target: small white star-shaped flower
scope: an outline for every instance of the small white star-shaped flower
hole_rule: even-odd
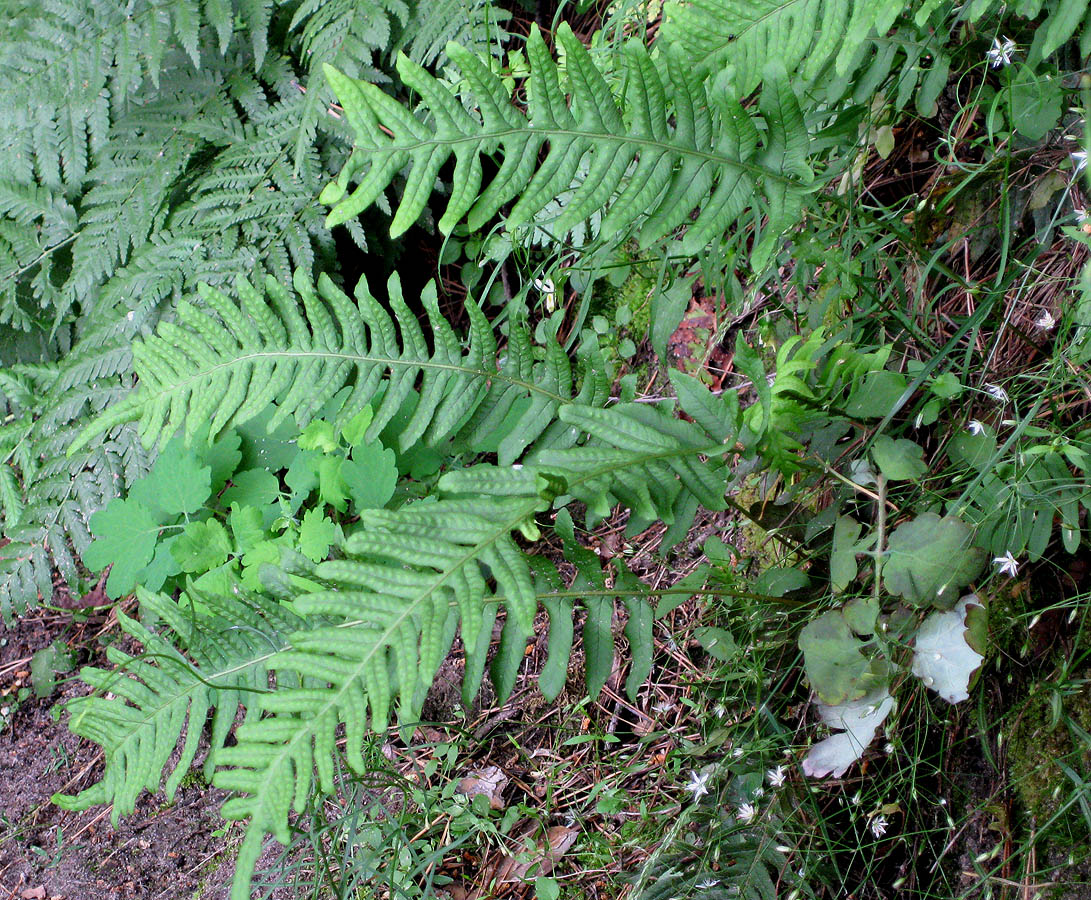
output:
[[[1034,324],[1039,330],[1046,331],[1052,331],[1056,325],[1056,321],[1052,314],[1047,310],[1043,310],[1041,314],[1035,319]]]
[[[878,838],[882,837],[885,833],[889,825],[889,823],[885,816],[880,815],[872,819],[870,825],[870,829],[875,837]]]
[[[698,800],[700,797],[709,793],[708,783],[711,777],[711,773],[707,773],[699,774],[695,772],[691,772],[690,781],[684,788],[693,794],[694,801]]]
[[[967,431],[972,435],[980,435],[984,433],[985,429],[984,424],[977,420],[971,420],[967,426]]]
[[[766,774],[768,782],[773,788],[781,787],[784,783],[787,777],[785,772],[783,766],[779,765],[773,769],[768,770]]]
[[[992,68],[997,68],[1011,64],[1013,54],[1017,48],[1017,44],[1009,38],[1005,37],[1002,42],[1000,38],[994,38],[992,48],[985,54]]]
[[[702,890],[707,890],[718,885],[719,883],[718,879],[706,877],[696,883],[695,887]]]
[[[1009,400],[1009,396],[1003,388],[997,385],[985,383],[984,387],[985,391],[996,401],[1002,403],[1007,403]]]
[[[999,573],[1013,577],[1017,575],[1019,565],[1016,559],[1009,550],[1002,556],[993,559],[993,564],[998,566]]]
[[[1082,150],[1071,153],[1070,156],[1073,167],[1073,174],[1078,174],[1087,166],[1088,158],[1087,151]]]
[[[663,701],[655,704],[651,707],[652,711],[658,714],[663,714],[668,713],[674,709],[675,704],[671,702]]]
[[[757,815],[757,810],[751,803],[742,803],[739,807],[736,813],[737,819],[743,824],[750,824]]]

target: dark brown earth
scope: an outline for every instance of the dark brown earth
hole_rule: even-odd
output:
[[[163,797],[143,794],[134,813],[111,828],[109,808],[99,806],[80,813],[61,810],[49,801],[54,792],[74,793],[95,783],[102,774],[102,756],[99,748],[69,733],[60,712],[59,702],[87,691],[88,687],[71,678],[60,680],[52,696],[37,700],[32,691],[19,703],[20,689],[31,687],[30,656],[59,637],[80,647],[79,662],[101,662],[102,649],[93,636],[109,623],[73,625],[72,615],[35,611],[12,626],[0,626],[0,708],[8,710],[0,722],[0,900],[45,898],[49,900],[172,900],[196,897],[208,900],[226,898],[231,871],[230,835],[220,832],[224,824],[217,811],[225,794],[195,782],[180,788],[173,803],[166,803]]]

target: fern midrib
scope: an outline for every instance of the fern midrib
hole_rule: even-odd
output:
[[[763,178],[794,186],[811,187],[813,183],[800,181],[757,163],[751,163],[671,142],[598,131],[584,131],[576,129],[548,129],[529,126],[525,128],[507,129],[454,138],[436,138],[401,144],[390,143],[377,150],[369,148],[367,153],[389,153],[406,152],[411,154],[421,148],[480,144],[486,141],[498,140],[502,142],[507,138],[523,136],[529,132],[566,137],[590,139],[594,144],[627,145],[663,150],[674,155],[693,158],[727,167],[732,167]]]
[[[192,390],[199,386],[199,382],[210,378],[220,371],[244,364],[252,360],[273,359],[326,359],[353,362],[363,365],[374,364],[395,367],[448,371],[500,380],[546,397],[559,403],[571,403],[572,399],[553,392],[531,382],[512,377],[499,370],[491,371],[453,364],[386,357],[371,356],[333,351],[264,351],[247,353],[204,369],[155,393],[141,387],[145,397],[135,398],[148,403],[147,396],[153,401],[182,389]]]

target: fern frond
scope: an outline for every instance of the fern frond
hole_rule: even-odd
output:
[[[141,643],[144,653],[135,657],[111,646],[106,653],[115,670],[84,667],[79,674],[97,693],[68,703],[70,731],[104,747],[107,765],[99,783],[75,796],[54,795],[54,802],[66,809],[81,810],[100,803],[112,804],[112,822],[132,811],[143,790],[157,791],[184,728],[186,734],[181,753],[164,785],[169,800],[192,764],[207,718],[212,714],[210,747],[204,769],[210,778],[240,706],[248,710],[248,721],[256,698],[269,690],[266,669],[269,658],[285,645],[283,635],[298,628],[301,621],[281,604],[256,597],[231,599],[202,598],[208,612],[196,617],[168,598],[138,589],[142,614],[156,616],[166,624],[170,636],[150,629],[117,611],[121,628]]]
[[[391,225],[391,235],[401,234],[415,222],[428,202],[437,173],[454,156],[453,191],[438,228],[448,234],[464,217],[472,230],[482,227],[509,201],[516,201],[506,219],[509,230],[529,224],[542,209],[569,190],[573,193],[551,228],[561,234],[606,209],[601,232],[624,235],[639,221],[641,243],[647,245],[687,224],[683,253],[695,252],[757,207],[759,185],[776,185],[770,198],[779,228],[785,224],[785,198],[805,189],[813,178],[797,152],[808,140],[794,95],[775,66],[767,72],[788,139],[770,133],[764,152],[759,154],[760,134],[750,114],[731,95],[704,83],[680,53],[666,46],[666,83],[644,47],[632,41],[624,47],[627,92],[624,116],[598,67],[564,23],[556,34],[564,48],[571,106],[561,90],[557,67],[536,28],[527,40],[529,118],[514,106],[499,77],[472,53],[451,43],[448,48],[478,104],[480,118],[468,112],[447,88],[404,55],[396,66],[405,84],[419,94],[433,121],[426,125],[374,85],[348,78],[330,67],[326,71],[356,134],[356,148],[336,181],[324,190],[321,200],[335,205],[326,221],[331,226],[348,221],[377,200],[395,175],[409,165],[406,187]],[[502,158],[500,169],[485,187],[481,157],[498,150]],[[361,183],[346,197],[350,181],[359,175]],[[585,159],[585,176],[577,178]]]
[[[422,65],[442,67],[447,60],[445,45],[453,42],[480,56],[497,52],[503,45],[506,35],[502,27],[512,15],[492,0],[432,0],[432,2],[415,4],[407,24],[393,50],[404,51],[409,58]]]
[[[536,361],[530,335],[518,309],[514,309],[506,352],[501,357],[491,328],[477,305],[469,301],[470,341],[465,349],[439,311],[434,285],[421,296],[435,344],[430,352],[421,327],[401,296],[400,280],[394,275],[387,286],[393,318],[371,295],[364,280],[357,285],[355,303],[323,275],[316,293],[301,270],[293,281],[302,303],[274,279],[267,277],[264,296],[242,277],[236,283],[240,305],[209,286],[201,286],[202,307],[183,300],[177,306],[178,322],[161,324],[158,335],[134,343],[133,354],[139,385],[133,394],[91,423],[73,444],[74,453],[97,434],[120,423],[140,418],[140,431],[149,447],[184,426],[188,436],[211,422],[211,435],[255,417],[274,401],[280,406],[271,428],[292,414],[304,425],[328,397],[347,384],[353,388],[339,415],[347,420],[376,399],[381,383],[384,389],[366,439],[373,440],[411,397],[418,376],[422,380],[414,412],[397,435],[402,450],[422,440],[429,445],[456,438],[472,449],[492,437],[518,401],[523,408],[498,445],[502,462],[512,462],[535,441],[561,442],[575,439],[550,428],[559,406],[575,399],[600,404],[607,391],[601,364],[595,365],[593,347],[586,348],[583,383],[576,395],[569,359],[554,339],[547,342],[542,359]]]
[[[288,28],[300,35],[301,58],[307,60],[304,107],[296,128],[294,142],[293,165],[298,169],[302,159],[313,145],[316,133],[323,124],[330,129],[336,121],[328,112],[334,96],[322,75],[323,65],[331,65],[356,77],[383,79],[387,77],[373,67],[373,56],[388,47],[392,32],[391,22],[405,23],[410,13],[405,0],[305,0],[296,11]],[[416,4],[423,9],[432,4]]]
[[[904,8],[904,4],[885,0],[757,0],[753,3],[734,0],[678,0],[666,4],[664,11],[663,39],[681,44],[694,65],[705,74],[716,74],[726,67],[731,67],[731,83],[741,95],[749,94],[761,81],[765,67],[775,59],[791,74],[801,67],[803,77],[810,81],[836,56],[841,71],[872,32],[883,35]]]

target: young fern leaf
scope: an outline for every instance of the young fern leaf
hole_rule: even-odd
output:
[[[469,450],[494,435],[517,400],[527,404],[499,445],[501,463],[508,464],[533,443],[555,444],[575,439],[564,430],[548,430],[559,406],[573,400],[600,404],[608,391],[596,346],[590,343],[581,350],[583,379],[576,395],[569,358],[552,338],[538,361],[522,309],[513,306],[507,346],[498,369],[499,346],[480,307],[469,300],[470,340],[465,350],[439,310],[434,284],[427,285],[421,299],[428,318],[434,346],[430,352],[422,328],[402,297],[399,277],[393,274],[387,288],[392,317],[371,294],[363,278],[357,285],[355,303],[323,275],[316,291],[298,269],[293,282],[303,305],[273,278],[266,279],[264,296],[241,276],[236,282],[240,305],[206,284],[199,287],[202,307],[185,300],[178,303],[178,321],[162,323],[156,335],[134,343],[133,356],[138,388],[88,425],[73,443],[71,454],[100,432],[136,418],[146,446],[166,440],[182,426],[188,438],[210,422],[210,441],[226,428],[242,424],[275,402],[280,406],[270,429],[292,414],[304,426],[326,399],[348,384],[352,388],[338,415],[345,422],[383,392],[365,439],[373,441],[412,397],[418,376],[421,380],[416,406],[397,437],[403,451],[421,441],[430,446],[451,438],[463,441]]]
[[[776,229],[791,223],[786,197],[798,198],[814,179],[804,157],[808,136],[794,95],[775,63],[765,70],[776,101],[764,103],[768,139],[764,152],[759,153],[760,135],[749,112],[719,86],[707,85],[677,49],[665,46],[666,82],[645,48],[634,41],[624,47],[627,86],[624,115],[609,85],[566,23],[556,31],[565,52],[568,104],[557,67],[536,27],[526,41],[530,69],[527,116],[515,108],[502,82],[481,59],[458,45],[448,44],[448,54],[458,65],[478,105],[478,115],[470,114],[448,88],[403,55],[396,64],[404,83],[419,94],[432,119],[428,125],[374,85],[352,79],[328,67],[327,75],[356,134],[356,149],[336,180],[320,197],[333,206],[326,225],[344,224],[376,201],[397,173],[409,165],[406,188],[391,224],[391,235],[403,234],[423,212],[441,167],[454,156],[453,190],[438,228],[448,234],[464,217],[471,230],[482,228],[507,202],[516,201],[505,221],[510,230],[533,222],[541,211],[571,190],[570,198],[550,227],[562,235],[595,213],[605,211],[601,234],[628,234],[638,227],[641,244],[647,246],[683,225],[687,227],[682,253],[694,253],[731,227],[748,211],[758,212],[759,185],[766,187]],[[500,170],[483,186],[482,156],[500,150]],[[351,181],[359,175],[360,183],[346,196]]]

